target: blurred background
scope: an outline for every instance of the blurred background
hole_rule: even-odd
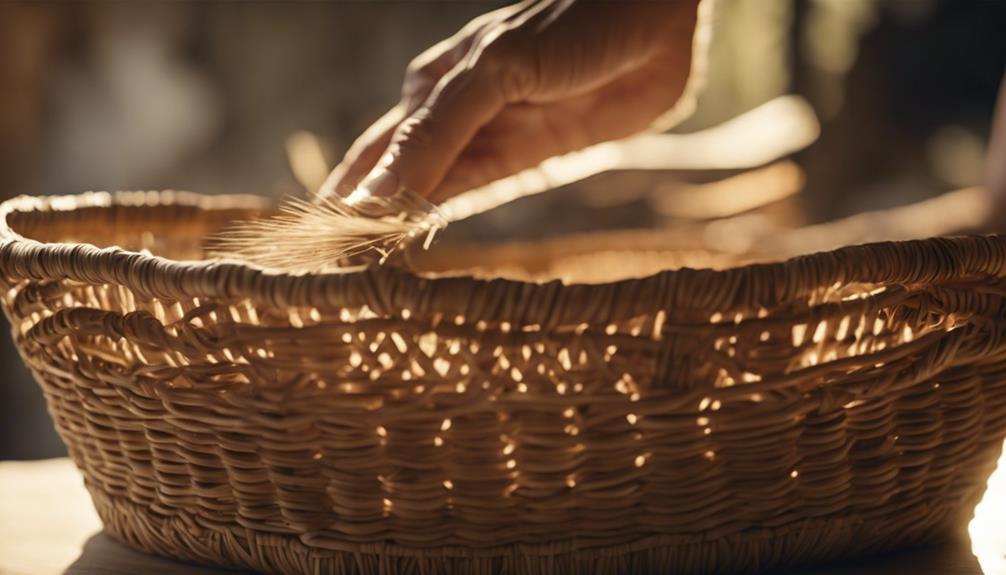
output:
[[[334,165],[355,136],[397,101],[403,71],[412,57],[459,28],[472,17],[507,2],[413,0],[337,2],[0,2],[0,200],[19,194],[65,194],[89,190],[184,189],[207,193],[303,194],[310,162]],[[673,131],[685,134],[711,128],[787,93],[804,97],[820,126],[820,136],[771,172],[800,189],[774,212],[791,226],[825,221],[868,210],[908,204],[981,182],[991,117],[1006,61],[1006,2],[966,0],[717,0],[708,82],[694,115]],[[737,174],[696,168],[656,174],[616,173],[591,178],[564,191],[515,203],[476,226],[459,226],[458,236],[524,238],[601,228],[674,226],[677,202],[637,201],[642,196],[671,182],[690,190]],[[5,336],[0,343],[0,459],[32,459],[64,453],[47,417],[41,394]],[[588,198],[582,210],[567,208],[576,198]],[[758,146],[757,133],[745,145]]]

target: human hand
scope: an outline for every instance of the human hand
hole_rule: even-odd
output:
[[[699,0],[592,1],[588,0],[533,0],[493,11],[470,22],[461,31],[418,56],[407,69],[400,102],[359,137],[325,183],[321,193],[346,195],[358,187],[373,196],[389,196],[405,189],[437,202],[536,165],[549,158],[605,141],[623,138],[653,126],[683,99],[692,63],[692,46]]]

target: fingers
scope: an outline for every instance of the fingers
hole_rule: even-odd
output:
[[[370,126],[351,146],[340,163],[333,170],[318,191],[318,195],[323,198],[338,195],[344,196],[351,192],[362,178],[371,170],[390,143],[395,129],[405,116],[404,107],[397,105]]]
[[[429,96],[438,81],[463,55],[471,44],[467,36],[461,36],[464,30],[459,35],[439,43],[416,58],[409,66],[403,86],[401,101],[373,124],[356,140],[323,184],[320,195],[326,197],[332,194],[347,196],[373,168],[390,144],[395,130],[405,117],[415,112]]]
[[[558,102],[509,106],[476,134],[454,162],[434,191],[428,196],[431,201],[439,202],[540,164],[547,159],[603,142],[623,138],[644,130],[678,100],[684,87],[684,78],[657,83],[652,82],[655,67],[662,64],[655,64],[637,69],[590,93]]]
[[[400,102],[359,136],[326,180],[319,193],[323,198],[333,194],[345,196],[349,194],[375,165],[390,144],[395,130],[405,117],[413,113],[426,100],[440,78],[451,69],[469,48],[471,31],[462,30],[459,34],[434,46],[413,60],[407,69]]]
[[[404,189],[426,196],[433,190],[456,157],[479,129],[502,110],[507,101],[521,98],[528,74],[527,58],[519,58],[516,47],[522,43],[503,39],[518,26],[507,23],[526,20],[545,10],[550,5],[545,2],[524,1],[505,7],[475,19],[447,43],[451,48],[437,47],[415,61],[411,67],[404,98],[409,115],[398,126],[384,155],[358,186],[365,193],[378,196],[392,195]],[[429,79],[443,73],[443,67],[453,62],[453,67],[439,78],[418,107],[414,104],[423,96]]]
[[[439,80],[453,69],[469,52],[473,45],[483,40],[485,33],[499,23],[527,9],[527,3],[517,3],[484,14],[473,19],[454,35],[428,49],[411,61],[407,69],[402,94],[402,101],[410,113],[425,101]]]
[[[472,45],[482,39],[484,31],[495,23],[527,9],[528,2],[511,5],[482,15],[474,19],[453,36],[431,47],[415,58],[408,66],[403,84],[400,102],[372,125],[353,143],[340,163],[333,170],[319,191],[319,196],[326,197],[333,194],[348,195],[372,169],[388,148],[395,130],[404,118],[412,114],[427,100],[439,81],[457,65],[471,49]]]
[[[437,186],[450,166],[480,128],[494,118],[503,108],[506,102],[501,81],[505,75],[494,61],[496,57],[476,54],[463,61],[442,78],[424,103],[398,125],[385,154],[359,187],[371,195],[387,197],[405,189],[426,197]]]

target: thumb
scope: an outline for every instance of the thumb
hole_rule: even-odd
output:
[[[374,196],[390,196],[405,190],[427,197],[436,188],[456,159],[482,126],[494,118],[503,108],[506,102],[496,67],[487,65],[481,58],[473,64],[463,61],[442,78],[423,104],[402,121],[396,129],[385,152],[376,165],[358,186],[358,191]]]

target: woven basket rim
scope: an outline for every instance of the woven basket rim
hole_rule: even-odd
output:
[[[509,304],[543,298],[553,306],[560,295],[574,302],[622,300],[617,313],[604,315],[609,319],[631,317],[659,309],[684,306],[694,310],[724,311],[769,307],[778,302],[836,283],[907,284],[926,283],[954,278],[1000,275],[1006,270],[1006,235],[972,235],[856,245],[794,257],[781,262],[749,264],[720,270],[685,268],[661,271],[650,276],[601,284],[564,283],[561,279],[538,282],[503,279],[479,279],[470,276],[419,274],[398,268],[375,265],[318,273],[289,273],[264,269],[241,262],[222,260],[179,261],[115,247],[102,248],[86,243],[47,243],[21,236],[12,228],[8,217],[15,212],[55,212],[89,208],[186,206],[202,210],[261,209],[270,204],[264,197],[245,195],[206,195],[168,190],[156,192],[99,192],[54,196],[20,196],[0,203],[0,273],[35,280],[69,280],[123,285],[147,297],[208,297],[245,298],[277,306],[324,305],[342,307],[367,306],[376,313],[396,313],[404,308],[459,314],[476,311],[481,319],[520,320],[518,316],[537,315],[530,309],[513,309]],[[478,291],[499,309],[465,310],[470,294]],[[596,311],[567,308],[554,320],[569,321],[597,315]]]

